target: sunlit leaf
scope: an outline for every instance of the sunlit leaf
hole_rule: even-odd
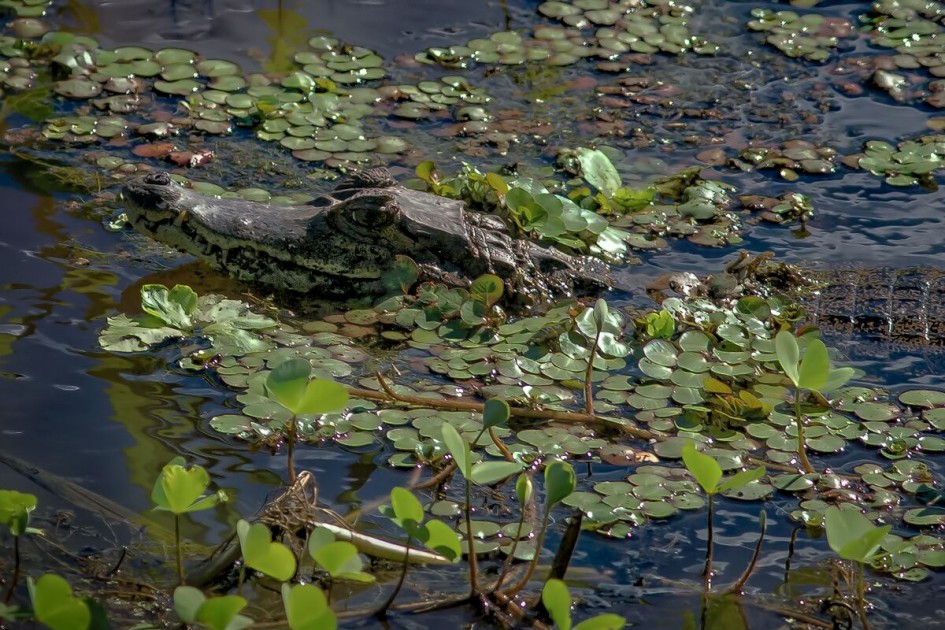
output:
[[[487,461],[478,463],[472,466],[470,478],[472,482],[482,485],[490,485],[514,475],[522,470],[522,465],[516,462],[500,461]]]
[[[891,529],[892,525],[877,526],[856,510],[842,510],[837,507],[831,506],[826,509],[825,520],[825,528],[827,533],[828,543],[832,550],[844,559],[864,563],[870,560],[879,548],[882,541]]]
[[[776,335],[775,342],[776,355],[783,371],[789,378],[795,386],[799,386],[799,375],[798,371],[800,355],[797,342],[793,334],[787,331],[782,330]]]
[[[764,465],[756,468],[738,472],[727,479],[718,485],[718,492],[723,492],[743,486],[762,477],[767,473]]]
[[[448,423],[444,423],[442,430],[443,441],[457,465],[459,472],[468,480],[471,473],[470,450],[469,446],[458,432],[455,427]]]
[[[272,541],[270,529],[262,523],[250,524],[246,521],[241,519],[237,524],[237,532],[244,560],[247,566],[281,581],[289,580],[295,573],[296,567],[296,559],[291,550],[281,543]]]
[[[223,595],[207,599],[199,608],[194,621],[211,630],[239,630],[252,625],[253,620],[238,614],[248,605],[246,599],[237,595]]]
[[[621,179],[618,172],[609,159],[604,153],[597,149],[577,148],[575,153],[581,165],[582,173],[586,181],[608,197],[612,197],[621,186]]]
[[[797,385],[802,388],[816,391],[820,391],[828,377],[830,369],[830,362],[825,344],[819,339],[814,339],[808,345],[805,351],[799,367]]]
[[[209,473],[202,467],[197,465],[187,468],[182,457],[178,456],[165,465],[156,481],[152,491],[151,498],[158,508],[170,511],[177,515],[209,508],[217,504],[222,497],[218,495],[203,496],[210,482]]]
[[[718,462],[711,456],[700,452],[696,449],[695,443],[690,440],[683,448],[682,455],[685,466],[694,477],[707,494],[715,494],[719,491],[718,486],[722,476],[722,469]]]

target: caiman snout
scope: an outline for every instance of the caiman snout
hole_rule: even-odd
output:
[[[152,211],[169,212],[176,215],[178,208],[173,208],[173,202],[179,197],[180,191],[168,172],[160,171],[154,171],[146,174],[138,179],[130,181],[123,187],[122,194],[128,204],[129,216],[133,220],[139,217],[142,211]]]

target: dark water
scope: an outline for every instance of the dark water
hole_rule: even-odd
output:
[[[228,534],[237,515],[251,515],[285,478],[285,456],[247,450],[213,432],[206,421],[234,403],[210,381],[173,369],[174,349],[153,355],[115,355],[99,350],[96,338],[106,318],[133,305],[141,277],[163,277],[181,261],[142,252],[140,238],[105,230],[100,220],[68,205],[76,197],[54,187],[12,156],[0,161],[0,189],[6,213],[0,241],[0,396],[5,402],[0,422],[0,448],[139,512],[149,510],[151,485],[160,468],[176,454],[209,468],[215,484],[230,490],[234,502],[194,521],[186,534],[207,545]],[[696,156],[709,143],[737,148],[752,138],[771,143],[796,138],[823,141],[843,153],[855,152],[869,139],[898,140],[924,131],[932,110],[924,105],[900,104],[876,89],[851,97],[838,90],[827,66],[788,61],[763,46],[742,25],[751,7],[786,8],[779,3],[705,2],[693,20],[692,31],[710,33],[724,44],[723,54],[711,59],[658,56],[638,73],[672,84],[677,101],[723,108],[732,115],[721,121],[681,117],[665,104],[638,104],[606,112],[623,123],[622,132],[605,140],[627,151],[618,168],[630,178],[647,162],[658,159],[666,170],[698,164]],[[371,48],[389,60],[535,22],[534,3],[396,1],[272,2],[233,0],[163,2],[116,0],[57,3],[53,19],[73,30],[95,36],[104,45],[182,46],[254,68],[284,48],[301,47],[313,34],[326,33]],[[814,264],[944,265],[945,192],[892,188],[866,172],[842,170],[836,175],[786,184],[769,172],[743,174],[719,169],[744,194],[799,190],[810,196],[817,211],[805,238],[796,237],[787,226],[749,225],[744,246],[753,251],[773,250],[785,259]],[[588,582],[588,610],[611,606],[634,623],[656,628],[680,628],[684,610],[698,611],[699,601],[667,586],[664,593],[646,575],[699,581],[705,535],[702,512],[642,527],[629,542],[584,536],[575,565],[600,573]],[[554,129],[537,144],[512,145],[504,155],[493,151],[483,159],[547,164],[555,148],[581,145],[599,134],[600,104],[580,80],[592,73],[582,64],[541,76],[513,68],[483,80],[502,105],[523,109],[523,122],[551,122]],[[383,451],[354,454],[333,447],[298,452],[297,466],[317,473],[321,501],[342,512],[386,495],[391,486],[406,481],[402,475],[382,471]],[[748,558],[756,536],[755,509],[723,502],[716,531],[722,584],[736,577]],[[933,595],[943,582],[938,574],[920,586],[884,590],[878,615],[899,620],[902,628],[943,626]],[[707,249],[676,242],[668,251],[644,256],[645,266],[615,272],[628,285],[668,270],[719,269],[734,248]],[[912,351],[878,358],[857,358],[874,381],[894,388],[910,384],[944,387],[945,377]],[[766,552],[750,588],[761,594],[779,589],[792,532],[782,516],[768,533]],[[454,153],[453,145],[421,126],[411,141],[445,164]],[[819,558],[826,546],[800,533],[794,551],[794,563]],[[823,11],[852,20],[869,3],[827,2]],[[751,628],[779,627],[780,618],[753,608],[744,613]],[[594,481],[623,478],[627,470],[598,465],[592,472]],[[20,477],[0,467],[0,486],[31,490]],[[210,290],[216,280],[202,268],[194,288]],[[631,142],[635,134],[663,140],[640,147]],[[793,499],[770,503],[769,510],[792,510]],[[534,93],[565,85],[550,98],[535,99]],[[394,164],[395,173],[407,173],[410,164]],[[687,134],[700,139],[693,147],[682,140]],[[877,54],[862,42],[855,45],[860,52]],[[614,77],[592,75],[602,85]],[[750,83],[750,90],[734,87],[740,80]]]

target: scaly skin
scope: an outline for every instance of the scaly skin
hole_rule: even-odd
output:
[[[492,273],[502,278],[513,303],[532,304],[606,286],[605,266],[511,237],[500,218],[467,211],[463,202],[405,188],[394,181],[386,169],[378,168],[355,175],[330,192],[302,206],[282,206],[206,196],[173,181],[167,173],[155,172],[127,184],[123,191],[130,222],[141,232],[185,252],[207,260],[241,280],[328,298],[374,296],[389,293],[398,286],[397,261],[408,256],[418,267],[420,280],[434,280],[462,287],[481,274]]]

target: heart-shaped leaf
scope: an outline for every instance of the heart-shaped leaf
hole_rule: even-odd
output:
[[[454,529],[442,521],[435,519],[431,519],[422,526],[417,533],[417,537],[426,547],[455,562],[461,558],[462,550],[460,537]]]
[[[424,518],[424,513],[422,505],[412,492],[402,487],[394,487],[390,493],[391,507],[393,515],[390,519],[411,536],[415,534],[417,528]]]
[[[325,595],[319,588],[311,584],[292,586],[288,584],[282,584],[282,591],[283,602],[290,630],[337,630],[337,621],[335,615],[328,605]]]
[[[507,478],[521,471],[523,466],[517,462],[499,461],[487,461],[478,463],[472,467],[470,477],[473,482],[480,485],[489,485]]]
[[[733,475],[717,486],[718,492],[723,492],[743,486],[762,477],[767,473],[764,465],[757,468],[741,471]]]
[[[203,592],[194,587],[188,586],[178,586],[173,593],[174,608],[181,620],[187,623],[192,623],[196,622],[197,614],[201,606],[207,599]]]
[[[66,580],[55,574],[46,574],[34,582],[29,579],[28,586],[36,619],[53,630],[87,630],[91,620],[91,615],[88,605],[80,598],[73,596],[71,587]]]
[[[324,379],[314,379],[310,381],[311,365],[307,360],[294,358],[281,363],[268,374],[266,382],[266,391],[268,396],[285,407],[294,414],[319,414],[340,410],[348,403],[348,391],[336,382]]]
[[[241,519],[237,524],[237,532],[244,560],[248,566],[280,581],[285,581],[289,579],[295,574],[296,566],[296,559],[292,552],[282,543],[272,541],[269,529],[264,525],[259,523],[251,525],[246,521]]]
[[[820,392],[829,375],[830,369],[829,357],[825,344],[819,339],[814,339],[808,344],[800,364],[798,374],[798,387]]]
[[[343,579],[360,582],[374,582],[374,577],[362,571],[363,567],[363,562],[356,547],[352,543],[345,541],[335,541],[314,550],[310,549],[310,554],[317,564],[328,573],[334,579]]]
[[[279,364],[268,374],[265,385],[266,392],[268,396],[294,413],[298,413],[296,410],[299,406],[306,389],[311,372],[311,364],[306,360],[299,358],[293,358]]]
[[[349,395],[346,389],[333,381],[325,379],[312,379],[307,385],[300,404],[300,409],[295,413],[312,414],[322,414],[342,410],[348,402]]]
[[[787,331],[782,330],[776,335],[775,342],[776,355],[783,371],[789,378],[796,387],[799,386],[799,375],[798,370],[800,353],[797,342],[793,334]]]
[[[238,614],[248,603],[243,597],[235,595],[226,595],[207,599],[198,609],[195,621],[211,630],[240,630],[253,624],[253,620]]]
[[[219,501],[219,495],[214,495],[201,499],[209,484],[210,480],[209,475],[203,467],[196,465],[190,468],[185,467],[183,458],[178,456],[165,465],[154,485],[151,496],[158,509],[168,510],[177,515],[211,507]]]
[[[18,536],[27,531],[30,518],[30,514],[36,507],[38,499],[34,495],[11,490],[0,490],[0,524],[6,525],[14,536]]]

